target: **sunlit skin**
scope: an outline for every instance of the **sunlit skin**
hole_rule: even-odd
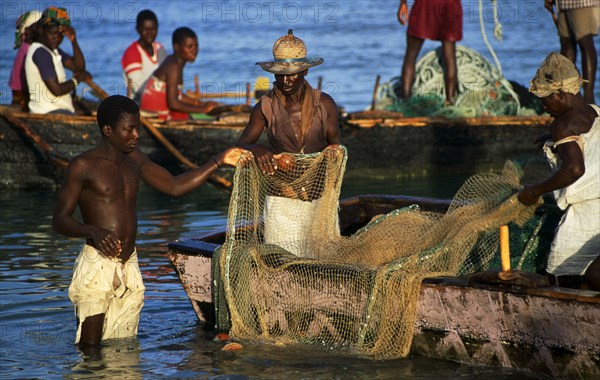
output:
[[[152,20],[144,20],[136,29],[140,37],[139,36],[138,42],[143,49],[147,52],[149,56],[154,56],[154,49],[152,44],[155,40],[157,36],[158,30],[158,26],[156,22]]]
[[[139,113],[125,113],[120,116],[114,126],[106,125],[101,126],[102,137],[100,143],[94,148],[83,153],[71,160],[66,170],[65,178],[57,197],[52,222],[53,229],[68,237],[86,237],[86,243],[96,248],[102,256],[118,258],[123,262],[128,260],[135,250],[135,240],[137,232],[137,211],[136,202],[141,180],[160,191],[173,196],[181,196],[201,186],[220,165],[234,166],[241,158],[252,159],[251,154],[239,148],[230,148],[216,156],[205,165],[176,176],[152,161],[137,148],[140,135],[140,117]],[[101,340],[105,315],[102,313],[87,317],[82,324],[80,346],[93,346],[99,344]],[[74,218],[74,212],[78,206],[81,213],[81,221]]]
[[[70,26],[45,25],[38,28],[39,38],[40,43],[52,50],[57,49],[66,35],[72,45],[73,56],[65,59],[63,63],[64,67],[72,71],[75,79],[79,82],[93,79],[91,74],[86,71],[85,59],[77,41],[75,30]],[[70,80],[59,83],[57,77],[48,80],[44,80],[44,82],[52,94],[56,96],[60,96],[69,93],[75,88],[75,84]]]
[[[184,67],[187,62],[194,62],[199,52],[199,47],[197,38],[191,37],[187,37],[180,43],[173,44],[174,53],[168,56],[165,60],[153,74],[157,78],[166,82],[166,90],[167,104],[170,110],[185,113],[207,113],[219,104],[215,102],[203,102],[196,104],[192,101],[186,101],[179,96],[180,92],[178,86],[183,86],[183,71]]]
[[[425,40],[414,36],[406,35],[407,45],[402,68],[402,94],[405,99],[410,97],[414,80],[416,63],[417,58]],[[457,92],[457,74],[456,51],[456,43],[453,41],[442,40],[442,53],[444,61],[444,80],[446,92],[446,105],[452,104]],[[407,24],[409,15],[406,0],[401,0],[397,13],[397,19],[402,26]]]
[[[56,49],[60,45],[62,33],[60,31],[59,26],[44,26],[40,35],[40,42],[47,47],[52,50]]]
[[[270,149],[256,144],[264,130],[267,122],[261,110],[262,101],[260,101],[254,106],[250,116],[249,122],[236,143],[236,145],[252,151],[255,157],[258,166],[264,173],[273,174],[277,168],[278,162],[277,158]],[[284,96],[286,96],[286,107],[291,125],[296,130],[301,130],[302,114],[302,103],[298,101],[296,95],[304,90],[304,81],[305,77],[308,73],[308,69],[296,73],[283,75],[275,74],[275,86],[280,89]],[[326,135],[329,145],[327,151],[335,152],[341,141],[341,137],[338,124],[338,111],[334,100],[327,94],[322,91],[320,102],[325,105],[327,111],[326,130]]]
[[[301,87],[308,70],[298,73],[287,75],[275,75],[275,85],[281,90],[284,95],[289,96],[299,91]]]
[[[572,94],[560,90],[541,99],[547,112],[555,118],[550,125],[550,138],[555,142],[570,136],[577,136],[589,132],[597,116],[596,110],[586,103],[580,93]],[[547,179],[537,184],[528,186],[519,192],[518,197],[519,201],[526,205],[534,205],[543,194],[568,187],[573,184],[584,175],[586,169],[582,150],[574,140],[557,146],[556,153],[560,158],[561,164],[557,171]],[[591,289],[600,290],[600,256],[586,270],[584,277]]]
[[[579,47],[581,54],[581,66],[583,79],[588,80],[583,85],[583,96],[586,103],[591,104],[595,104],[594,85],[595,85],[598,62],[598,55],[594,41],[594,35],[589,34],[582,37],[577,41],[572,33],[569,37],[559,36],[560,48],[560,53],[574,63],[577,63],[577,47]],[[555,18],[554,6],[556,2],[553,0],[544,0],[544,5],[546,9],[552,13]]]
[[[101,128],[102,140],[98,146],[74,158],[67,169],[65,180],[59,194],[53,220],[53,225],[57,231],[71,237],[86,237],[88,244],[96,248],[106,256],[119,258],[125,262],[134,251],[137,228],[136,200],[141,179],[157,189],[169,195],[180,196],[200,186],[215,169],[212,161],[204,166],[175,177],[166,170],[152,161],[137,148],[140,134],[140,114],[124,114],[114,126],[105,125]],[[243,150],[238,148],[231,148],[214,158],[220,164],[235,165]],[[72,216],[77,205],[80,209],[83,223],[76,221]]]
[[[558,141],[566,137],[583,134],[589,131],[596,116],[595,110],[584,102],[580,94],[574,95],[560,90],[545,97],[541,98],[546,112],[555,118],[550,125],[550,138],[554,141]],[[525,187],[518,195],[519,200],[526,205],[534,205],[542,194],[554,191],[571,185],[584,174],[585,168],[582,151],[576,142],[570,142],[557,146],[556,151],[560,157],[562,163],[559,169],[548,179],[538,184]]]

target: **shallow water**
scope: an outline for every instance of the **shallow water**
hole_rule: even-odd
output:
[[[67,239],[53,232],[50,225],[55,192],[49,191],[1,192],[0,200],[0,378],[298,378],[467,378],[528,378],[524,373],[493,368],[474,367],[418,357],[389,361],[376,361],[345,356],[322,347],[289,347],[249,346],[237,353],[220,352],[222,344],[213,342],[211,334],[198,325],[196,316],[166,256],[166,242],[212,230],[225,224],[228,197],[208,186],[179,199],[168,198],[148,188],[142,189],[139,201],[138,251],[147,292],[137,339],[107,343],[99,353],[81,353],[74,344],[75,320],[67,292],[75,257],[82,243],[80,239]],[[140,9],[151,8],[158,14],[160,24],[159,39],[170,52],[170,33],[177,26],[188,25],[198,32],[201,52],[195,63],[185,66],[185,88],[193,88],[193,76],[198,73],[205,92],[240,90],[264,73],[254,62],[270,59],[272,43],[290,28],[307,43],[310,54],[325,57],[324,64],[309,71],[311,84],[324,77],[324,89],[349,111],[364,109],[369,105],[376,75],[381,75],[383,82],[399,74],[405,46],[405,31],[396,21],[397,0],[307,1],[169,1],[72,1],[55,3],[68,8],[94,80],[110,93],[125,93],[119,62],[123,50],[137,37],[134,30],[135,15]],[[537,1],[501,1],[499,16],[504,26],[504,42],[498,43],[491,37],[492,13],[488,1],[484,1],[488,35],[509,79],[526,85],[548,52],[559,49],[550,16]],[[428,173],[424,176],[406,176],[400,168],[387,168],[373,173],[351,173],[344,182],[343,197],[366,193],[401,194],[440,197],[450,197],[469,173]],[[0,7],[0,77],[2,81],[2,103],[10,102],[7,80],[14,55],[12,48],[14,21],[21,11],[44,8],[49,3],[34,1],[3,1]],[[465,1],[465,45],[474,48],[489,57],[481,36],[476,1]],[[423,53],[439,45],[427,41]]]
[[[82,352],[73,344],[76,324],[72,306],[67,295],[74,260],[81,245],[79,239],[67,239],[53,232],[50,225],[55,192],[49,191],[4,192],[0,196],[0,243],[2,247],[0,265],[0,378],[128,378],[273,378],[303,379],[308,378],[358,378],[389,379],[402,377],[420,379],[437,377],[475,379],[485,375],[488,379],[537,378],[533,375],[503,369],[461,365],[451,362],[415,357],[400,360],[380,361],[353,357],[324,347],[304,346],[276,347],[246,344],[244,350],[233,353],[219,351],[224,344],[211,341],[214,334],[201,326],[166,256],[166,242],[217,228],[225,223],[228,197],[208,186],[180,199],[166,197],[149,188],[143,188],[138,204],[140,225],[138,243],[140,265],[147,290],[137,338],[108,342],[95,352]],[[455,191],[455,184],[448,180],[445,190],[431,188],[431,180],[413,178],[383,181],[354,179],[344,186],[344,197],[366,192],[433,196]]]

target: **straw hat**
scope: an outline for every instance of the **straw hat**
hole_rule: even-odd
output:
[[[540,67],[537,71],[535,76],[530,83],[530,92],[541,98],[548,96],[561,90],[573,94],[579,93],[581,85],[587,81],[582,79],[579,72],[574,64],[566,57],[558,53],[553,52],[548,55]]]
[[[306,54],[307,50],[304,41],[298,38],[293,35],[293,30],[289,28],[288,34],[279,38],[273,46],[273,50],[274,62],[257,62],[256,64],[261,66],[262,69],[275,74],[288,75],[297,73],[309,68],[323,63],[323,59],[319,57],[306,58]]]

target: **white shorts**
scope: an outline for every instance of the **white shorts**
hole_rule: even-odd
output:
[[[88,317],[100,314],[105,314],[102,340],[135,336],[138,329],[139,316],[144,303],[144,288],[136,252],[124,264],[113,260],[102,255],[92,246],[84,245],[76,261],[72,281],[69,288],[68,294],[75,307],[75,314],[79,321],[75,344],[80,340],[82,323]]]

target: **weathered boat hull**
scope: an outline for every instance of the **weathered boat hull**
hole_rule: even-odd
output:
[[[64,173],[50,162],[44,152],[40,149],[21,131],[13,126],[5,119],[0,116],[0,188],[52,187],[61,181]],[[96,146],[100,139],[100,132],[94,116],[38,115],[14,113],[32,132],[40,136],[53,150],[69,158]],[[219,152],[232,145],[237,139],[245,124],[238,122],[231,123],[223,122],[196,122],[184,125],[169,125],[154,121],[153,125],[192,162],[203,163]],[[182,170],[176,159],[150,133],[141,131],[140,149],[156,162],[176,173]]]
[[[421,287],[414,338],[411,353],[466,363],[518,368],[556,377],[573,378],[592,378],[600,374],[600,297],[600,293],[556,288],[525,289],[494,285],[473,284],[464,279],[452,278],[432,278],[424,281]],[[211,269],[211,254],[224,242],[225,232],[220,232],[169,244],[169,257],[176,269],[185,290],[200,321],[209,325],[214,323],[213,295]],[[417,198],[386,196],[361,196],[341,202],[340,222],[344,233],[352,233],[373,216],[415,203],[428,210],[443,212],[447,207],[449,201]],[[274,281],[273,294],[285,293],[286,278]],[[332,308],[343,308],[342,312],[354,315],[361,312],[332,302]],[[336,284],[323,293],[336,295]]]
[[[536,138],[548,133],[548,125],[552,119],[543,116],[531,117],[519,117],[513,116],[452,119],[423,117],[407,118],[400,118],[394,113],[364,113],[350,115],[342,129],[343,143],[348,149],[350,169],[381,166],[382,162],[403,166],[403,170],[427,170],[459,167],[463,170],[473,170],[493,164],[501,164],[509,159],[521,159],[541,154],[534,144]]]
[[[532,141],[547,131],[548,117],[521,118],[517,117],[460,119],[418,118],[399,118],[397,114],[385,117],[375,117],[367,113],[362,119],[353,114],[342,120],[342,142],[348,149],[349,158],[347,167],[349,176],[356,172],[364,173],[364,169],[383,168],[397,168],[403,172],[429,172],[455,170],[472,172],[494,165],[501,165],[508,159],[515,159],[540,155]],[[183,155],[193,162],[201,164],[236,142],[247,122],[247,113],[220,117],[214,121],[161,122],[157,120],[149,120]],[[2,170],[0,177],[0,187],[10,187],[55,186],[62,177],[62,172],[56,169],[28,138],[11,126],[6,119],[0,117],[0,163]],[[95,116],[36,115],[24,113],[13,113],[55,150],[71,157],[95,146],[100,137]],[[143,132],[140,147],[151,159],[177,173],[181,169],[175,158],[153,137],[147,132]]]

